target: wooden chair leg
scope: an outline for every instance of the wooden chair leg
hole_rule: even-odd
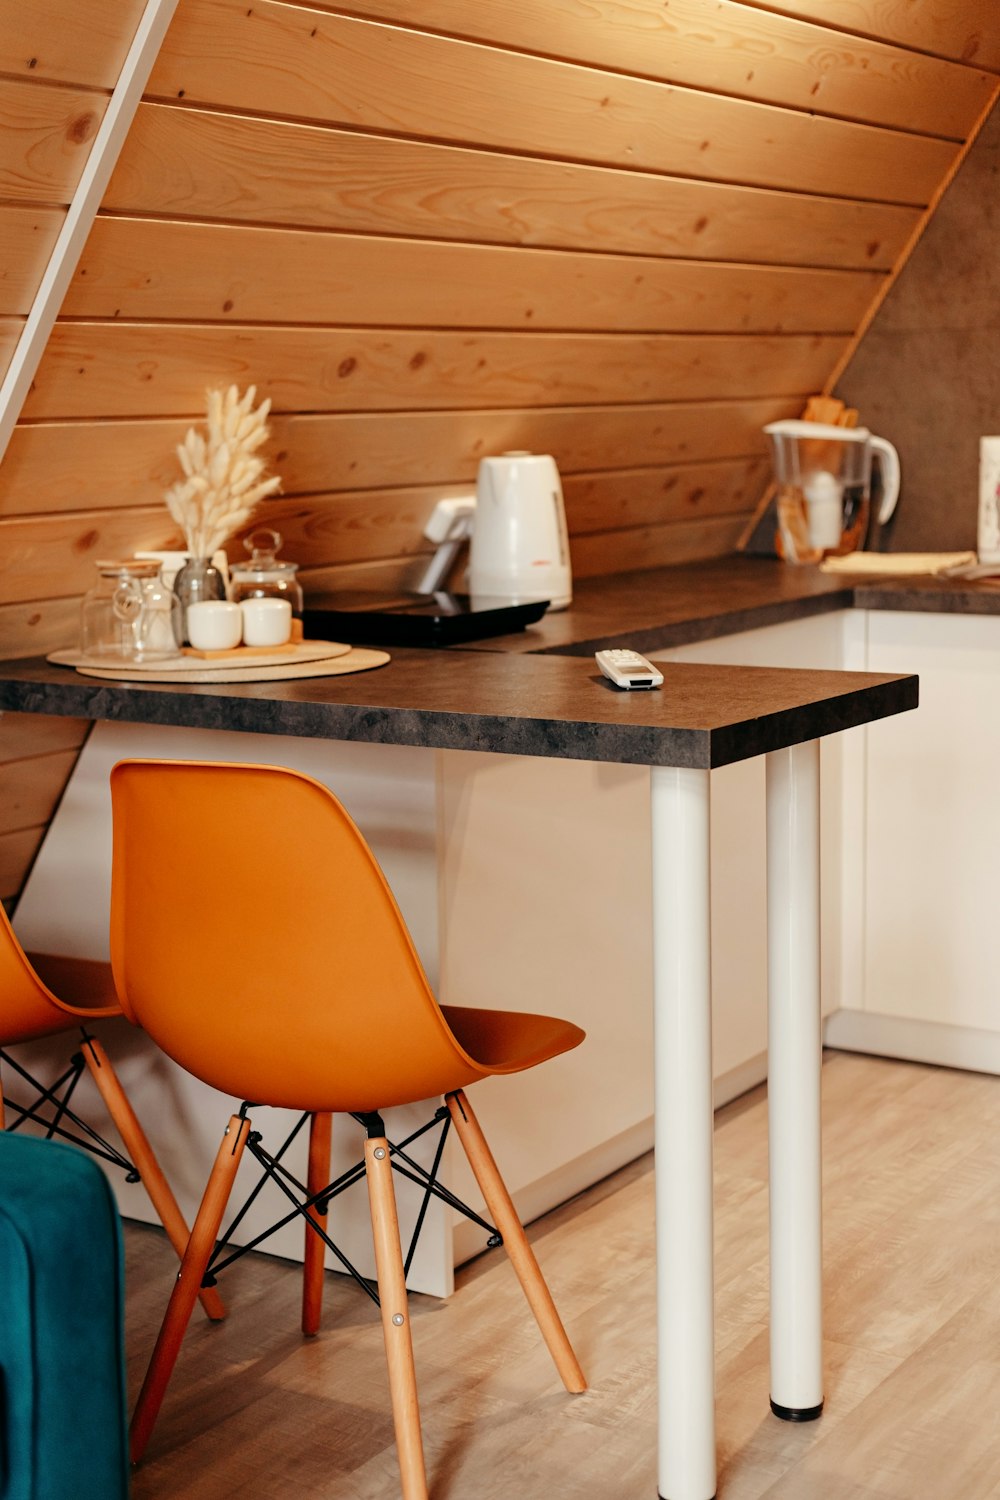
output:
[[[319,1330],[321,1315],[324,1283],[326,1246],[321,1238],[306,1224],[305,1229],[303,1273],[302,1332],[306,1335],[315,1335]],[[330,1183],[332,1116],[329,1112],[314,1113],[311,1117],[307,1177],[307,1193],[310,1198]],[[308,1211],[309,1218],[325,1231],[327,1223],[327,1215],[318,1213],[315,1208]]]
[[[428,1493],[421,1435],[415,1371],[401,1246],[388,1144],[385,1138],[374,1137],[365,1142],[365,1160],[383,1330],[403,1500],[427,1500]]]
[[[190,1232],[172,1191],[138,1119],[101,1043],[88,1036],[83,1047],[83,1056],[107,1110],[144,1185],[155,1210],[178,1257],[182,1259],[190,1236]],[[221,1321],[227,1316],[224,1304],[216,1288],[205,1288],[198,1293],[204,1310],[212,1321]]]
[[[131,1461],[138,1462],[144,1452],[156,1420],[198,1293],[201,1281],[213,1249],[250,1129],[249,1118],[232,1116],[223,1138],[182,1261],[133,1416],[130,1431]]]
[[[503,1238],[504,1246],[565,1387],[572,1393],[581,1393],[587,1389],[587,1384],[507,1189],[476,1118],[463,1091],[446,1096],[450,1114],[490,1213]]]

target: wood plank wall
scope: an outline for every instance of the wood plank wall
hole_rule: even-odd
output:
[[[761,424],[796,412],[837,363],[996,90],[1000,55],[994,0],[789,0],[598,0],[182,0],[0,472],[0,655],[33,653],[70,640],[96,557],[175,541],[160,495],[176,474],[173,445],[202,413],[208,384],[252,382],[275,403],[271,455],[284,489],[264,510],[311,582],[406,584],[427,554],[421,527],[438,497],[469,490],[480,455],[517,446],[554,453],[563,475],[577,577],[725,553],[733,547],[766,482]],[[0,0],[0,366],[9,357],[141,11],[142,0]]]

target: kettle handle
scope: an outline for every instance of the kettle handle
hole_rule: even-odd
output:
[[[897,503],[900,487],[900,465],[897,450],[888,440],[872,435],[869,440],[870,447],[879,460],[882,485],[882,494],[878,519],[879,525],[883,525],[891,518]]]

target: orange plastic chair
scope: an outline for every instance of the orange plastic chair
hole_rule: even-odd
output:
[[[307,1240],[317,1247],[304,1272],[303,1328],[316,1331],[323,1270],[321,1232],[328,1185],[330,1113],[350,1112],[366,1126],[364,1161],[373,1229],[378,1291],[404,1500],[425,1500],[427,1493],[403,1263],[392,1178],[393,1155],[379,1110],[442,1095],[466,1154],[566,1389],[584,1391],[585,1379],[464,1090],[479,1078],[530,1068],[578,1045],[585,1034],[572,1023],[540,1015],[438,1006],[391,892],[364,838],[330,790],[310,777],[279,767],[126,760],[111,771],[114,843],[112,894],[112,964],[123,1009],[175,1061],[214,1087],[241,1100],[302,1111],[312,1118],[307,1195],[298,1211],[307,1218]],[[257,1140],[245,1105],[229,1120],[133,1416],[132,1457],[137,1462],[149,1439],[224,1215],[244,1148]],[[235,832],[261,829],[258,849]]]
[[[26,955],[0,907],[0,1129],[16,1130],[29,1120],[42,1128],[47,1136],[69,1140],[126,1171],[130,1180],[141,1180],[179,1258],[183,1256],[190,1234],[172,1191],[101,1042],[88,1032],[90,1022],[120,1014],[110,964],[45,954]],[[2,1049],[80,1028],[82,1041],[62,1076],[48,1087],[38,1082],[22,1064]],[[126,1158],[71,1108],[72,1096],[85,1067],[90,1073],[128,1154]],[[33,1092],[28,1105],[9,1101],[12,1118],[8,1121],[3,1092],[4,1066]],[[217,1292],[205,1287],[200,1300],[212,1320],[224,1319],[225,1309]]]

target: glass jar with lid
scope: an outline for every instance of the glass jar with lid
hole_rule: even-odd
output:
[[[110,664],[145,664],[179,656],[180,626],[180,602],[163,581],[158,561],[152,560],[124,559],[97,561],[98,578],[84,597],[81,608],[81,648],[86,657]]]
[[[269,529],[258,529],[245,538],[243,544],[250,557],[245,561],[232,563],[230,570],[232,599],[237,602],[253,598],[276,597],[286,599],[291,604],[293,619],[301,619],[303,607],[303,591],[297,576],[298,564],[276,557],[283,541],[279,532]]]

